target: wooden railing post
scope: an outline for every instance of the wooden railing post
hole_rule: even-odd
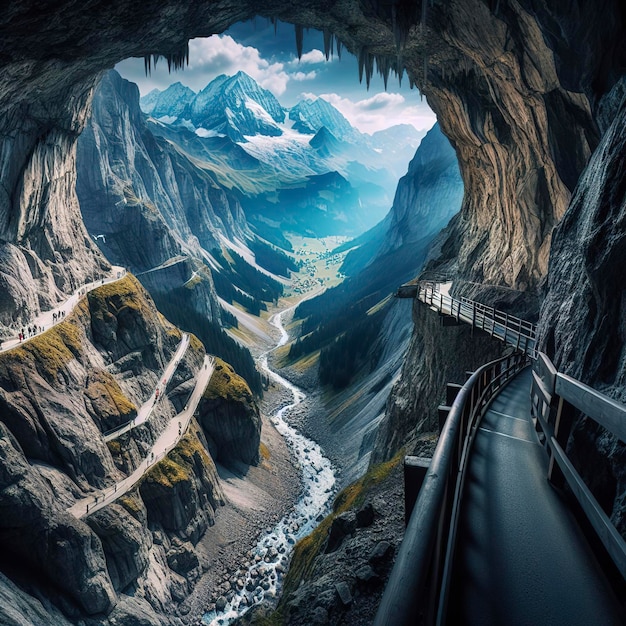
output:
[[[430,464],[430,459],[422,457],[412,456],[405,456],[404,463],[404,484],[405,506],[405,526],[407,525],[423,483],[427,471]]]
[[[561,397],[557,395],[558,399],[558,403],[556,411],[554,427],[554,436],[558,444],[565,450],[567,443],[574,421],[577,412],[575,408]],[[555,460],[551,451],[548,473],[548,479],[555,487],[562,488],[565,483],[565,478],[561,470]]]

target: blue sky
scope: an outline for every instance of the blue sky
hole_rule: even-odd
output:
[[[356,58],[344,49],[340,60],[336,55],[327,62],[323,53],[323,38],[319,31],[305,31],[302,60],[297,60],[294,28],[291,24],[279,23],[275,34],[273,25],[260,18],[253,21],[236,24],[223,34],[208,38],[190,40],[190,65],[181,71],[168,73],[167,64],[162,61],[146,78],[143,59],[127,59],[115,67],[122,76],[138,84],[143,96],[154,88],[163,89],[178,80],[197,92],[220,74],[232,75],[241,70],[246,72],[277,97],[283,106],[291,107],[306,95],[315,95],[323,97],[340,110],[349,121],[363,132],[372,132],[401,123],[411,123],[418,129],[428,129],[435,123],[435,116],[415,88],[410,90],[406,75],[400,87],[397,77],[390,76],[386,93],[382,79],[377,74],[372,80],[369,91],[358,80],[358,64]]]

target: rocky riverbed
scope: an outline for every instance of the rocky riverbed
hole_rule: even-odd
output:
[[[215,604],[221,596],[227,598],[238,589],[236,572],[250,562],[250,550],[295,504],[301,491],[301,475],[284,440],[266,416],[272,414],[289,400],[284,388],[273,384],[266,392],[261,408],[263,417],[262,440],[262,461],[258,467],[245,468],[245,476],[218,465],[218,470],[228,503],[218,509],[214,526],[210,527],[196,549],[203,561],[208,564],[208,569],[196,586],[192,594],[181,607],[181,613],[185,613],[188,624],[201,624],[202,615],[215,608]]]

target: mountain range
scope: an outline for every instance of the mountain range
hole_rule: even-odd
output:
[[[332,234],[356,235],[373,226],[385,215],[391,204],[397,183],[424,134],[409,125],[400,125],[369,135],[361,133],[333,106],[322,98],[306,97],[288,110],[276,98],[243,71],[231,76],[220,75],[197,94],[179,82],[162,91],[154,90],[139,100],[142,111],[148,115],[148,125],[153,133],[168,140],[192,158],[200,160],[204,169],[211,171],[222,185],[241,192],[243,207],[250,221],[269,239],[268,218],[280,228],[317,236]],[[346,193],[337,194],[336,176],[322,179],[333,181],[333,187],[320,202],[320,179],[331,172],[338,174],[347,184],[341,184]],[[297,207],[318,207],[319,220],[294,216],[293,209]],[[285,196],[290,199],[287,205],[280,204]]]

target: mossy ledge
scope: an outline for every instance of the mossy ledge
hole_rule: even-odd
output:
[[[74,359],[79,359],[83,358],[84,332],[79,319],[80,311],[75,311],[72,315],[62,322],[41,334],[14,348],[0,355],[0,377],[11,379],[15,368],[30,370],[34,369],[46,380],[51,384],[56,381],[61,371]]]
[[[232,366],[217,357],[215,359],[215,370],[202,396],[208,400],[222,399],[239,402],[243,401],[249,403],[253,403],[253,395],[246,381],[236,373]]]

